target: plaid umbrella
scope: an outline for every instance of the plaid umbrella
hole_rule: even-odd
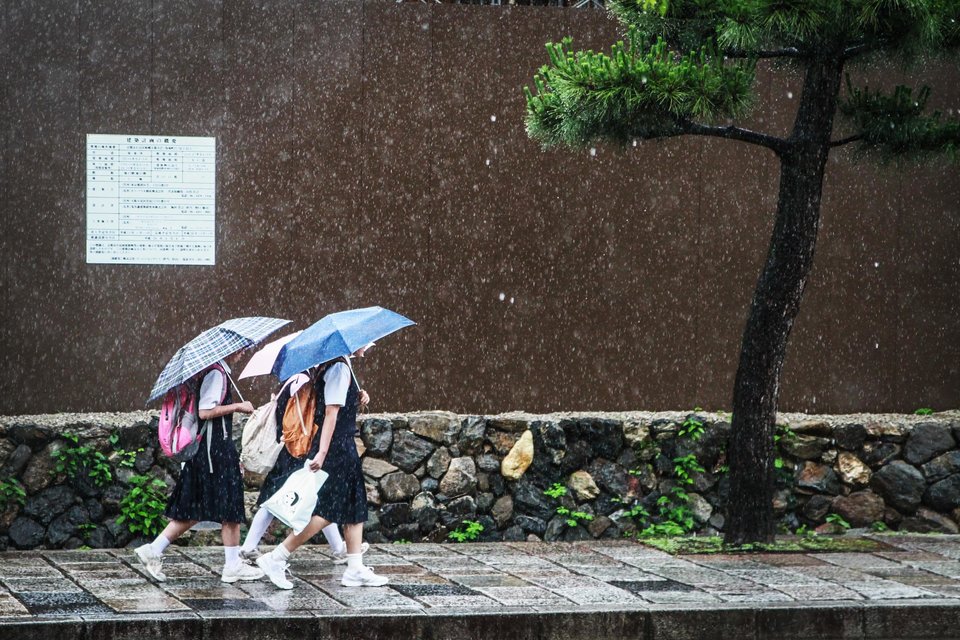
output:
[[[184,382],[196,374],[227,356],[260,341],[291,321],[266,317],[243,317],[229,320],[205,331],[179,349],[165,366],[155,384],[147,401],[148,403],[160,397],[169,389]]]

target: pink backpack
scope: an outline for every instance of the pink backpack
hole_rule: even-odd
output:
[[[204,376],[210,371],[215,369],[223,373],[224,385],[220,395],[220,404],[224,402],[227,389],[227,374],[220,365],[214,365],[185,382],[171,389],[165,394],[161,408],[158,426],[158,436],[163,454],[177,461],[183,462],[192,458],[198,452],[201,433],[198,406],[200,384]]]

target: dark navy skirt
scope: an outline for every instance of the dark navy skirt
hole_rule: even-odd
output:
[[[201,441],[197,454],[182,466],[179,479],[169,500],[165,513],[166,517],[173,520],[190,520],[235,523],[245,523],[243,484],[238,453],[230,435],[230,426],[225,439],[222,419],[214,419],[210,430]],[[210,438],[210,458],[214,470],[211,474],[208,458],[206,438]]]

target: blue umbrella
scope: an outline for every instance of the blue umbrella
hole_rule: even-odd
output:
[[[161,396],[168,390],[186,381],[196,374],[229,355],[260,341],[291,321],[266,317],[245,317],[231,319],[201,333],[178,350],[164,368],[155,384],[147,401],[148,403]]]
[[[299,336],[282,347],[273,366],[272,373],[282,380],[316,365],[350,354],[370,343],[405,327],[416,324],[404,316],[380,307],[370,307],[329,314],[302,332]]]

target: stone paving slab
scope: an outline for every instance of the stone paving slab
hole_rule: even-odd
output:
[[[323,548],[306,547],[292,557],[293,591],[278,590],[266,580],[228,585],[219,581],[223,548],[170,548],[165,561],[166,583],[150,581],[130,549],[86,551],[33,551],[0,553],[0,634],[5,638],[131,637],[139,640],[180,635],[209,638],[291,638],[300,630],[312,637],[352,637],[517,638],[638,638],[646,640],[737,638],[901,638],[960,639],[960,536],[883,536],[884,550],[876,553],[725,554],[673,556],[631,541],[600,541],[577,543],[406,544],[374,545],[364,559],[392,581],[384,588],[350,588],[339,585],[344,566],[333,564]]]

